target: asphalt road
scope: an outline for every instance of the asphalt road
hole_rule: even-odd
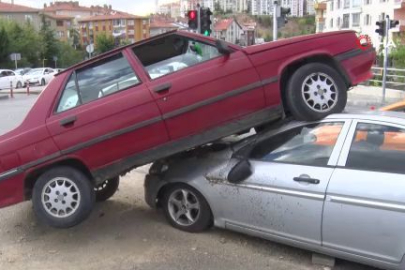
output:
[[[312,265],[310,252],[231,232],[215,229],[199,234],[192,234],[179,231],[169,226],[166,222],[161,211],[150,209],[145,203],[143,197],[143,179],[148,167],[142,167],[123,177],[119,191],[111,200],[97,205],[90,218],[79,226],[65,230],[59,230],[38,224],[33,212],[31,202],[27,202],[0,210],[0,269],[14,270],[37,269],[67,269],[98,269],[152,270],[209,269],[256,269],[285,270],[289,269],[306,270],[325,270],[330,268]],[[34,102],[36,97],[20,96],[13,100],[0,101],[0,134],[18,125]],[[364,270],[373,268],[344,261],[338,260],[334,270]]]

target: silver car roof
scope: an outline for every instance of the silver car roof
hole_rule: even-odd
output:
[[[383,122],[387,122],[396,124],[405,125],[405,113],[401,112],[381,111],[370,111],[368,112],[352,114],[333,114],[325,118],[329,120],[338,119],[360,120],[371,120]]]

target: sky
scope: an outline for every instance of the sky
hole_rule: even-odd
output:
[[[155,0],[73,0],[75,1],[79,1],[80,5],[85,6],[111,4],[114,9],[130,13],[137,15],[147,15],[155,11]],[[42,8],[45,2],[49,5],[49,3],[53,1],[33,0],[14,0],[14,3],[17,4],[28,6],[36,8]],[[174,2],[174,0],[159,0],[159,3],[163,3]],[[11,0],[2,0],[2,2],[11,2]],[[66,0],[64,1],[70,1]]]

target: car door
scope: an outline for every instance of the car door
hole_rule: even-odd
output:
[[[18,87],[17,86],[18,79],[16,75],[13,71],[8,71],[8,72],[10,79],[11,84],[12,82],[13,88],[14,88]]]
[[[236,49],[228,56],[222,55],[214,45],[209,42],[175,33],[170,35],[164,36],[133,48],[134,53],[145,68],[146,72],[150,79],[148,86],[162,113],[171,138],[173,140],[205,131],[213,127],[261,110],[265,105],[263,85],[255,69],[245,54],[241,51]]]
[[[1,71],[0,74],[0,89],[5,89],[9,88],[9,83],[7,73],[6,71]]]
[[[323,246],[345,252],[349,252],[355,255],[384,261],[397,264],[403,259],[405,252],[405,236],[404,232],[405,224],[405,171],[404,167],[405,153],[405,127],[385,122],[369,121],[354,121],[339,160],[338,167],[333,174],[328,188],[323,217]]]
[[[218,212],[223,213],[227,229],[258,234],[263,237],[297,241],[301,243],[321,245],[322,210],[327,187],[336,163],[339,151],[350,124],[343,121],[334,121],[299,126],[271,137],[263,138],[258,141],[249,155],[249,160],[253,169],[253,175],[246,180],[238,184],[225,184],[216,189],[221,200]]]
[[[77,68],[70,74],[54,112],[47,121],[47,125],[50,132],[62,153],[77,156],[87,164],[92,170],[103,167],[115,161],[121,160],[168,141],[168,135],[157,106],[144,83],[140,81],[138,76],[127,60],[125,52],[121,52],[108,56],[106,56],[85,66]]]

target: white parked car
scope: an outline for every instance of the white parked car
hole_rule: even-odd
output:
[[[24,77],[24,83],[28,82],[30,84],[34,84],[45,85],[49,83],[54,77],[57,73],[57,71],[53,69],[49,68],[35,68],[37,69],[33,69],[22,77]]]
[[[12,83],[13,87],[18,88],[22,88],[24,85],[24,80],[22,76],[16,74],[14,71],[10,70],[4,70],[0,69],[0,90],[3,89],[9,89],[11,85],[10,83]]]

